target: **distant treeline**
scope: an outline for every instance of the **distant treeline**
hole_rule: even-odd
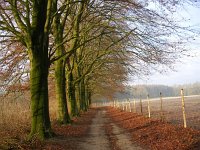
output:
[[[116,96],[118,99],[133,98],[140,98],[141,95],[141,98],[146,98],[148,94],[150,98],[160,97],[160,92],[162,93],[163,97],[167,97],[178,96],[180,95],[180,90],[183,89],[184,89],[184,95],[200,95],[200,82],[197,82],[197,83],[181,85],[170,86],[162,85],[141,85],[127,86],[125,92],[117,93]]]

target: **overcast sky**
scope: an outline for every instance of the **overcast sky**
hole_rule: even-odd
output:
[[[195,56],[193,57],[185,57],[181,60],[184,62],[180,63],[177,63],[174,68],[177,71],[169,71],[168,73],[164,74],[155,73],[152,75],[142,80],[140,79],[135,79],[134,82],[130,82],[130,84],[158,84],[171,85],[184,84],[188,84],[198,82],[200,82],[200,38],[198,39],[197,39],[192,43],[188,43],[188,45],[192,50],[191,49],[191,54],[195,54]],[[200,8],[195,8],[191,6],[187,6],[184,10],[179,11],[179,15],[183,16],[182,17],[190,19],[186,22],[181,23],[185,25],[187,25],[185,24],[195,26],[198,28],[200,28]]]

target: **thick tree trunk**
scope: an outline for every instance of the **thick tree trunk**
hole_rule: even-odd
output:
[[[91,94],[89,90],[87,85],[85,86],[86,88],[85,93],[86,97],[85,95],[87,103],[87,107],[88,109],[91,104]],[[86,85],[86,82],[85,83]]]
[[[91,105],[91,93],[92,92],[88,91],[88,97],[89,105]]]
[[[48,88],[48,81],[49,65],[48,50],[49,38],[47,18],[47,9],[48,1],[43,1],[39,0],[41,1],[34,1],[33,14],[32,29],[30,33],[31,37],[31,39],[27,40],[27,45],[29,52],[29,57],[31,66],[30,77],[31,100],[31,116],[32,114],[31,132],[28,138],[36,137],[40,139],[44,139],[52,135],[49,113],[49,109]]]
[[[77,116],[78,115],[77,106],[75,92],[75,87],[73,83],[73,73],[71,72],[70,71],[67,75],[68,80],[67,81],[68,89],[67,87],[68,91],[67,98],[70,105],[71,114],[69,115],[73,116]]]
[[[44,139],[47,137],[51,136],[51,127],[49,115],[49,111],[48,90],[48,54],[45,50],[43,46],[44,45],[39,42],[38,41],[39,44],[32,49],[31,62],[30,82],[31,84],[30,88],[31,90],[31,111],[32,119],[31,128],[31,132],[29,136],[30,139],[34,136],[38,137],[40,139]]]
[[[75,88],[76,101],[77,107],[77,114],[79,117],[80,113],[80,103],[79,90],[78,92],[79,89],[77,84],[76,83]]]
[[[56,15],[53,20],[53,35],[55,39],[55,47],[57,47],[56,52],[55,54],[57,58],[61,58],[55,62],[55,71],[56,89],[56,97],[58,105],[58,112],[57,110],[58,116],[58,121],[62,124],[66,124],[71,122],[70,117],[68,111],[66,96],[66,73],[65,69],[66,65],[66,60],[63,56],[65,52],[65,48],[63,44],[63,33],[64,27],[61,22],[60,15]],[[54,0],[53,3],[53,13],[57,13],[58,9],[57,10],[58,5],[56,0]]]
[[[49,35],[51,12],[51,7],[52,1],[44,0],[34,0],[29,4],[28,2],[27,5],[31,5],[31,8],[29,14],[25,16],[20,13],[21,11],[19,6],[22,1],[18,3],[18,1],[9,1],[10,7],[14,16],[15,22],[14,24],[16,25],[19,32],[21,31],[21,35],[17,33],[17,37],[22,36],[24,46],[28,49],[30,64],[30,78],[31,100],[31,120],[32,118],[31,127],[31,131],[29,136],[30,140],[32,137],[42,139],[51,135],[51,127],[49,115],[49,111],[48,90],[48,78],[49,64],[48,53]]]
[[[80,84],[79,85],[80,90],[79,88],[80,94],[81,108],[83,111],[87,111],[87,104],[85,94],[85,87],[84,80],[81,80]]]
[[[71,121],[68,111],[66,96],[66,85],[65,68],[66,64],[65,60],[61,59],[57,61],[56,60],[55,67],[55,71],[56,87],[56,97],[58,104],[58,121],[62,124],[66,124],[71,122]]]
[[[87,87],[85,85],[85,97],[86,105],[86,109],[90,108],[89,107],[89,101],[88,96]]]

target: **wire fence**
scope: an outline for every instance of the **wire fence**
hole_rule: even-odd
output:
[[[176,97],[163,97],[164,94],[160,93],[160,97],[158,98],[150,98],[150,95],[145,96],[148,98],[144,99],[140,98],[141,99],[136,99],[116,100],[108,102],[104,102],[94,103],[93,106],[98,107],[105,106],[109,106],[114,107],[123,111],[132,112],[132,113],[136,113],[146,116],[144,117],[159,119],[162,121],[166,121],[171,123],[180,125],[186,128],[187,127],[191,127],[196,129],[200,129],[200,95],[196,95],[184,96],[184,92],[182,89],[180,93],[180,96]]]

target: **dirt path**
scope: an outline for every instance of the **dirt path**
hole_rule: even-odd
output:
[[[45,147],[41,148],[42,149],[48,149],[69,150],[143,150],[143,149],[132,142],[129,134],[123,129],[119,127],[113,122],[112,121],[107,114],[107,110],[104,108],[98,108],[93,110],[91,113],[94,115],[90,115],[89,122],[85,121],[73,124],[68,128],[70,126],[64,126],[58,129],[62,130],[61,131],[57,131],[59,134],[53,138],[50,138],[46,143]],[[82,127],[86,125],[87,122],[87,129],[84,134],[81,135],[77,134],[68,135],[66,136],[64,132],[69,132],[70,129],[76,132],[76,130],[77,130],[79,134],[81,128],[79,127]],[[39,149],[38,146],[37,147],[33,147],[29,149]],[[87,116],[82,116],[83,118],[88,116],[86,115]],[[91,122],[92,119],[92,124]],[[27,149],[29,148],[24,148]]]
[[[107,113],[103,110],[99,110],[97,113],[97,114],[93,120],[91,126],[90,125],[90,130],[89,137],[88,137],[84,140],[85,141],[79,144],[81,145],[79,145],[82,149],[83,150],[109,150],[109,142],[107,137],[105,133],[105,129],[103,128],[104,126],[107,122],[108,121],[106,117],[105,119],[105,113]]]
[[[105,132],[105,125],[109,122],[109,118],[107,117],[106,116],[106,111],[104,110],[98,110],[98,112],[94,119],[93,120],[90,128],[90,132],[88,137],[83,141],[80,143],[79,144],[79,148],[80,146],[81,150],[111,150],[110,142],[108,139],[108,137]],[[116,146],[121,150],[142,150],[142,148],[132,143],[130,139],[130,135],[124,132],[124,130],[120,128],[115,124],[114,123],[110,123],[113,129],[112,134],[112,136],[115,136],[116,140]]]
[[[117,124],[112,124],[114,123],[111,124],[113,128],[113,132],[114,134],[117,138],[117,143],[116,143],[118,147],[122,150],[142,150],[144,149],[139,146],[135,144],[133,144],[130,138],[130,136],[127,132],[126,134],[123,129],[118,127],[118,126],[115,125]]]

